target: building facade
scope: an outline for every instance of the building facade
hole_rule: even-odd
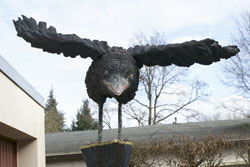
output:
[[[163,139],[167,141],[173,139],[177,141],[182,138],[185,137],[198,140],[204,138],[211,135],[219,139],[223,139],[225,141],[231,141],[235,142],[246,141],[250,141],[250,117],[245,119],[231,120],[225,120],[204,122],[184,123],[161,125],[143,126],[139,127],[123,128],[122,133],[122,137],[131,141],[135,144],[147,141],[161,140]],[[50,133],[46,134],[46,163],[47,167],[85,167],[86,165],[82,156],[81,152],[80,147],[97,141],[97,130],[90,130],[86,131],[80,131],[66,132]],[[238,164],[244,164],[243,159],[237,157],[234,151],[228,148],[223,154],[223,165],[230,167],[235,167],[240,165]],[[109,129],[103,131],[103,141],[112,140],[117,137],[117,129]],[[160,166],[165,167],[165,164]]]
[[[44,99],[12,66],[11,66],[0,54],[0,167],[45,167],[45,145],[44,122]]]

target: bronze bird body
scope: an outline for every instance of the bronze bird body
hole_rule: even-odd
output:
[[[60,33],[57,33],[55,28],[51,26],[48,29],[45,22],[36,23],[35,19],[23,16],[16,21],[13,21],[17,31],[17,35],[30,43],[32,47],[40,48],[47,52],[61,54],[62,52],[64,56],[73,58],[79,55],[80,57],[85,58],[90,57],[93,61],[87,72],[85,81],[89,97],[99,104],[99,118],[98,141],[101,142],[102,138],[102,129],[103,105],[105,102],[107,97],[110,98],[114,97],[118,102],[118,139],[121,139],[122,117],[122,113],[121,106],[133,99],[138,88],[139,78],[139,70],[143,65],[150,66],[160,65],[161,66],[167,66],[173,64],[180,66],[188,67],[196,63],[207,65],[218,61],[222,58],[227,59],[237,54],[240,50],[235,46],[227,46],[223,47],[218,44],[218,42],[212,39],[207,39],[196,41],[195,40],[178,44],[172,44],[156,46],[152,45],[141,46],[137,46],[126,49],[119,47],[110,47],[105,41],[91,40],[81,38],[74,34],[64,35]]]

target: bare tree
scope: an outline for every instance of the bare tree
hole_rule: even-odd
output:
[[[229,144],[221,139],[218,139],[212,136],[207,136],[200,139],[196,139],[185,137],[177,139],[178,138],[174,138],[166,140],[152,141],[136,143],[134,144],[130,161],[130,167],[156,167],[160,166],[181,167],[198,167],[202,166],[211,167],[222,166],[223,154]]]
[[[104,105],[103,108],[104,113],[103,116],[103,123],[110,129],[112,129],[112,123],[113,123],[112,118],[114,117],[117,110],[117,108],[118,104],[116,100],[112,99],[108,100],[107,101]],[[113,120],[117,120],[118,119],[113,119]]]
[[[132,102],[125,106],[126,109],[124,110],[128,117],[137,121],[139,126],[157,124],[165,120],[174,114],[179,113],[185,111],[193,111],[192,109],[188,108],[191,104],[197,101],[204,99],[207,95],[204,91],[206,84],[200,81],[196,80],[188,84],[188,83],[185,79],[188,73],[188,68],[182,68],[171,65],[172,66],[162,67],[158,66],[150,67],[144,66],[140,71],[140,84],[138,93],[136,97]],[[148,44],[153,45],[161,45],[166,44],[166,37],[164,33],[154,32],[152,36],[148,38],[142,33],[136,34],[134,42],[133,40],[131,45],[144,45]]]
[[[245,97],[250,97],[250,11],[244,11],[236,22],[237,28],[237,32],[236,36],[234,33],[234,40],[240,49],[241,51],[238,55],[231,59],[226,62],[223,66],[223,70],[226,76],[223,82],[225,85],[230,86],[236,88],[237,92],[244,96]]]
[[[221,110],[223,110],[228,113],[227,117],[230,118],[234,119],[245,118],[250,118],[250,100],[249,98],[245,98],[241,96],[235,96],[223,101],[219,102],[217,105],[217,107]]]
[[[214,108],[217,112],[213,114],[209,113],[209,115],[208,115],[205,113],[198,112],[196,113],[194,112],[190,115],[189,116],[191,120],[196,120],[200,122],[205,121],[213,121],[225,119],[235,119],[250,118],[250,99],[240,96],[233,95],[235,96],[228,97],[220,100],[215,103],[217,104],[211,104],[215,106],[215,108]]]
[[[218,105],[220,109],[224,109],[232,112],[230,117],[234,118],[245,117],[249,117],[250,113],[249,108],[245,105],[249,104],[250,92],[250,11],[245,11],[241,13],[241,14],[235,22],[238,31],[234,34],[233,39],[240,49],[242,51],[238,55],[231,59],[225,62],[222,66],[223,71],[225,76],[222,80],[224,84],[231,87],[235,89],[236,94],[241,96],[241,98],[232,98],[227,101],[222,102]]]
[[[248,140],[244,140],[242,141],[233,143],[233,147],[234,147],[233,151],[235,152],[237,156],[236,158],[242,159],[246,165],[246,166],[250,166],[250,141]]]
[[[221,113],[217,113],[212,115],[211,114],[207,115],[203,113],[199,112],[193,112],[192,114],[187,117],[188,122],[190,120],[188,119],[199,121],[197,122],[202,122],[213,121],[222,120],[223,118]],[[230,115],[228,115],[228,118],[232,116]]]
[[[113,120],[115,120],[117,119],[114,119],[115,113],[116,110],[117,112],[117,105],[118,105],[116,100],[112,99],[106,99],[108,100],[104,103],[103,108],[103,118],[104,128],[112,129]],[[98,108],[99,106],[95,103],[91,103],[91,106],[93,109],[95,117],[97,117],[98,112]]]

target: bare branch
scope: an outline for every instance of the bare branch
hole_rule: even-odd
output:
[[[241,16],[236,20],[237,30],[238,35],[233,37],[235,42],[241,50],[240,54],[239,54],[222,65],[222,69],[225,75],[225,78],[221,81],[226,85],[235,88],[237,93],[240,94],[245,97],[249,97],[250,95],[250,63],[249,65],[250,59],[250,11],[245,11],[247,12],[243,12]]]
[[[148,109],[150,108],[146,105],[142,103],[138,100],[136,99],[132,99],[142,106],[147,108]]]
[[[144,66],[140,71],[141,74],[140,77],[139,93],[140,97],[135,99],[133,104],[129,104],[128,110],[126,112],[129,117],[136,120],[140,126],[142,121],[148,125],[157,124],[175,114],[184,111],[188,112],[191,111],[187,106],[197,101],[202,100],[206,95],[203,91],[205,85],[198,81],[196,81],[188,85],[185,79],[188,71],[187,68],[177,68],[176,66],[160,67],[161,66],[148,67]],[[133,44],[146,45],[144,44],[159,45],[166,44],[165,37],[163,33],[154,32],[152,37],[148,38],[142,33],[136,34]],[[142,107],[140,113],[136,109],[136,104]],[[139,113],[144,114],[140,117]]]

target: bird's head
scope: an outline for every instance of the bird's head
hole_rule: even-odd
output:
[[[109,91],[113,93],[115,96],[119,96],[130,86],[134,79],[134,74],[132,70],[129,70],[113,69],[108,68],[103,71],[103,76],[102,81],[103,83]]]
[[[105,89],[105,93],[108,96],[114,97],[118,97],[124,94],[125,92],[133,90],[137,90],[138,82],[138,76],[139,74],[138,69],[132,56],[127,55],[127,54],[110,53],[108,54],[103,56],[101,65],[100,69],[100,75],[101,81]]]

